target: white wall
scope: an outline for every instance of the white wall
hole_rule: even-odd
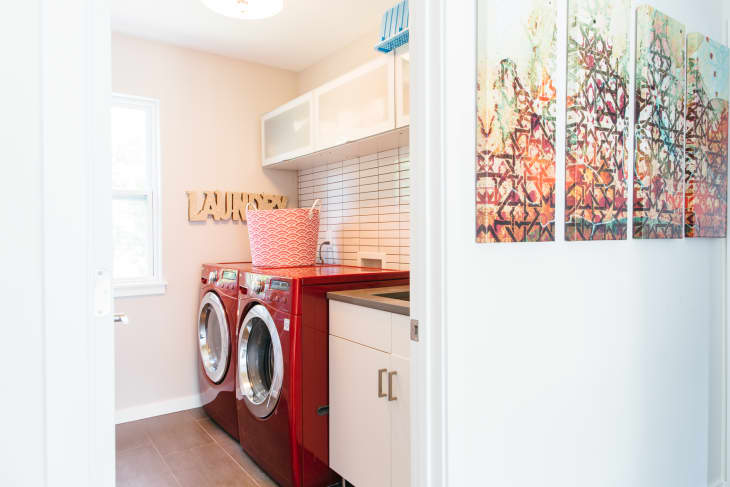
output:
[[[297,73],[297,79],[298,93],[301,94],[311,90],[354,69],[363,64],[376,58],[380,54],[374,47],[378,38],[379,30],[374,30],[357,39],[349,44],[338,49],[335,52]],[[373,25],[378,25],[379,19],[373,19]]]
[[[4,235],[0,240],[0,262],[5,275],[0,281],[0,303],[5,311],[6,345],[0,357],[0,364],[5,372],[0,375],[0,389],[4,392],[0,412],[0,431],[4,432],[0,445],[0,484],[22,486],[43,485],[45,472],[44,442],[45,438],[44,417],[45,413],[43,345],[43,297],[41,293],[43,278],[43,242],[42,219],[43,205],[41,131],[41,81],[40,1],[27,1],[13,7],[11,15],[4,15],[0,21],[0,52],[5,66],[2,96],[3,116],[0,120],[0,158],[3,175],[0,179],[0,190],[6,203],[0,207],[0,217]]]
[[[246,225],[231,221],[195,223],[187,222],[187,190],[211,190],[261,192],[287,195],[292,208],[297,204],[297,176],[295,171],[262,170],[260,163],[260,116],[296,96],[296,73],[115,33],[112,38],[112,88],[114,92],[160,99],[162,244],[163,276],[169,282],[165,295],[115,299],[116,312],[128,313],[129,325],[116,328],[116,403],[118,420],[126,420],[198,405],[197,361],[194,326],[199,302],[199,270],[202,263],[251,259]]]
[[[449,485],[538,486],[700,487],[713,482],[718,474],[717,459],[708,462],[709,451],[717,449],[717,435],[707,433],[710,419],[717,420],[717,404],[710,404],[711,361],[716,364],[717,346],[709,347],[722,330],[724,279],[723,240],[642,241],[571,243],[563,241],[564,158],[565,20],[559,25],[559,104],[557,222],[558,242],[537,244],[475,244],[474,239],[474,156],[475,2],[450,2],[445,12],[445,114],[444,123],[447,164],[445,191],[448,216],[444,233],[447,353],[447,462]],[[699,30],[722,41],[722,7],[717,1],[656,0],[648,3],[685,22],[689,31]],[[560,19],[566,19],[566,0],[560,0]]]

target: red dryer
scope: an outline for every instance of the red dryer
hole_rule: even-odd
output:
[[[201,271],[200,302],[196,327],[199,352],[198,356],[200,393],[206,413],[232,437],[238,439],[238,428],[235,398],[236,354],[236,331],[238,304],[238,284],[239,268],[228,264],[204,264]],[[244,268],[247,264],[235,264]]]
[[[313,266],[309,267],[275,269],[251,268],[249,272],[239,268],[239,294],[237,344],[236,401],[240,444],[253,460],[279,484],[285,487],[323,487],[332,485],[341,479],[329,467],[328,406],[328,303],[326,297],[328,291],[409,284],[409,272],[341,266]]]

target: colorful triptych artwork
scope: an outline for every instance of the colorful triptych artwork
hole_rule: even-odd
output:
[[[556,92],[555,84],[557,17],[556,0],[522,0],[510,3],[507,9],[503,0],[478,0],[477,147],[476,170],[476,241],[481,242],[525,242],[552,241],[555,237],[555,160]]]
[[[728,155],[728,127],[730,96],[730,49],[701,34],[686,34],[683,24],[648,5],[636,8],[636,52],[634,102],[634,141],[633,168],[628,146],[630,111],[629,39],[631,0],[568,0],[565,175],[565,237],[567,241],[627,240],[630,220],[634,239],[671,239],[687,237],[727,237]],[[555,240],[556,150],[556,124],[557,0],[526,0],[510,3],[507,9],[502,0],[478,0],[477,132],[476,177],[476,242],[534,242]],[[629,208],[629,173],[633,173],[633,208]]]
[[[683,168],[684,153],[685,103],[685,26],[679,22],[649,6],[642,6],[637,9],[636,25],[637,33],[635,99],[635,136],[633,238],[683,238],[684,173]]]
[[[610,240],[627,239],[627,166],[629,159],[627,154],[629,86],[629,50],[630,0],[569,0],[568,8],[566,166],[566,196],[565,235],[567,240]]]
[[[727,233],[728,107],[729,98],[728,73],[730,68],[728,48],[700,34],[688,34],[687,43],[687,117],[685,168],[685,237],[725,237]]]

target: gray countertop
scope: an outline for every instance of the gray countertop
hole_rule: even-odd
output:
[[[327,292],[328,299],[376,309],[388,312],[409,316],[410,314],[410,305],[409,301],[379,296],[379,294],[402,292],[409,292],[409,286],[405,285],[400,286],[373,288]]]

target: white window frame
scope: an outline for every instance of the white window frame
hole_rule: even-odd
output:
[[[112,97],[112,106],[128,106],[136,108],[143,108],[147,113],[149,122],[147,127],[148,153],[148,163],[147,168],[149,185],[147,190],[137,190],[133,191],[112,189],[113,199],[122,198],[128,199],[141,198],[146,198],[148,203],[149,225],[149,233],[152,253],[151,258],[152,277],[137,279],[114,279],[114,298],[165,294],[167,283],[163,278],[162,255],[161,205],[160,164],[159,100],[155,99],[124,94],[114,93]]]

